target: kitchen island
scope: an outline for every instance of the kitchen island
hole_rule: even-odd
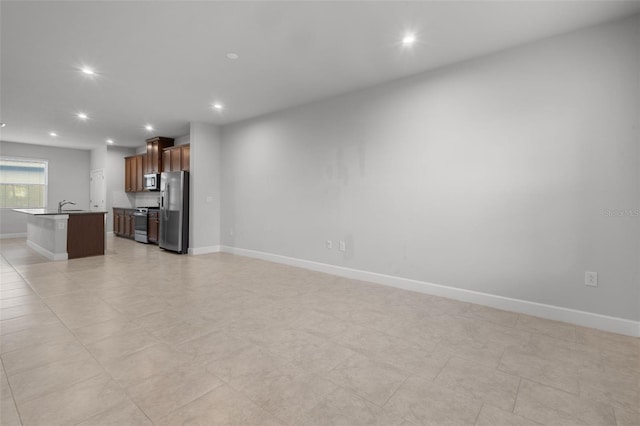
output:
[[[101,255],[105,253],[105,212],[74,210],[20,209],[13,210],[27,215],[27,245],[50,260],[62,260]]]

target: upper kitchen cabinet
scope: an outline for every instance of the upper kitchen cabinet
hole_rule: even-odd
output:
[[[189,171],[190,155],[190,144],[185,144],[166,148],[163,152],[163,167],[162,171],[168,172],[171,171],[180,171],[182,170]]]
[[[155,137],[150,139],[146,140],[146,164],[145,173],[159,173],[163,171],[163,151],[167,148],[173,146],[175,139],[163,137]]]
[[[136,156],[125,157],[125,192],[140,192],[144,190],[143,183],[143,178],[147,164],[146,155],[144,154],[134,155]]]

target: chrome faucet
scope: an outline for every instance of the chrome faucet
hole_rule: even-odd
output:
[[[62,207],[68,204],[75,205],[76,205],[76,203],[64,200],[58,203],[58,211],[59,213],[62,212]]]

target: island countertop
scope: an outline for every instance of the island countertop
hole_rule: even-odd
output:
[[[106,211],[97,211],[75,210],[64,210],[60,211],[53,209],[47,209],[37,208],[35,209],[13,209],[14,211],[27,214],[34,215],[67,215],[90,214],[106,214]]]

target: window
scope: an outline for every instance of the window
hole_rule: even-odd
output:
[[[38,160],[19,158],[0,157],[0,208],[46,208],[48,171],[48,162],[43,160]]]

